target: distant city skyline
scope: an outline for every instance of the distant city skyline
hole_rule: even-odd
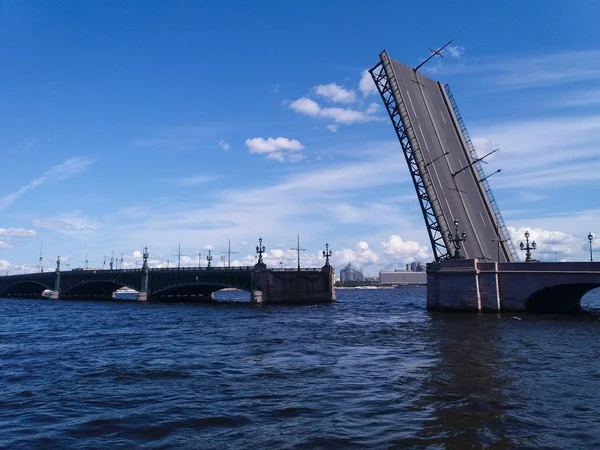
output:
[[[489,158],[485,171],[503,170],[489,180],[516,246],[527,229],[537,243],[536,260],[589,260],[588,233],[600,233],[600,209],[595,194],[600,184],[600,28],[600,4],[579,5],[534,1],[520,4],[518,14],[504,5],[468,0],[457,5],[426,1],[408,6],[390,2],[350,4],[341,1],[296,3],[155,3],[125,6],[115,2],[50,5],[40,2],[3,2],[0,22],[4,39],[0,77],[0,148],[3,172],[0,187],[0,273],[36,270],[42,240],[45,269],[54,268],[57,255],[74,268],[88,255],[92,265],[100,267],[105,255],[123,253],[123,268],[134,268],[144,246],[148,246],[152,266],[172,264],[180,242],[185,265],[197,263],[197,253],[213,248],[216,265],[230,238],[237,252],[231,264],[253,264],[256,241],[262,236],[266,245],[265,262],[272,267],[295,265],[296,233],[300,233],[302,266],[320,266],[326,241],[332,246],[332,264],[339,270],[351,259],[369,276],[415,261],[431,261],[432,254],[419,206],[399,144],[366,70],[375,65],[383,48],[397,59],[414,67],[430,55],[429,50],[454,38],[443,59],[435,58],[421,69],[428,76],[450,84],[478,152],[501,149]],[[401,25],[381,26],[381,13],[405,18]],[[594,251],[600,250],[600,237],[592,241]]]

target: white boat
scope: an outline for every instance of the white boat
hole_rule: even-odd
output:
[[[117,290],[118,291],[113,292],[112,297],[117,300],[137,300],[137,298],[138,292],[135,290],[127,287],[123,287]]]

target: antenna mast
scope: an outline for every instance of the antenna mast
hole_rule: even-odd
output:
[[[231,247],[230,238],[228,241],[228,248],[227,252],[222,252],[223,254],[227,254],[228,262],[228,268],[232,267],[231,266],[231,254],[237,254],[240,252],[235,252],[231,251]]]
[[[296,248],[292,248],[291,250],[293,250],[297,252],[297,270],[300,271],[300,252],[302,251],[306,251],[306,249],[300,247],[299,234],[297,236],[297,244]]]
[[[179,242],[178,247],[178,253],[170,256],[177,256],[178,258],[178,262],[177,266],[178,270],[180,268],[181,260],[181,256],[188,256],[186,255],[182,255],[181,252],[181,247]]]
[[[437,50],[429,49],[432,53],[432,55],[430,56],[424,61],[416,67],[414,69],[415,73],[417,71],[434,57],[439,55],[442,59],[445,56],[440,52],[454,41],[452,40],[451,40],[448,42],[443,46]]]

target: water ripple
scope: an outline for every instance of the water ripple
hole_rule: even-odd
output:
[[[214,305],[152,304],[0,299],[0,385],[3,395],[0,405],[0,448],[313,448],[600,448],[600,365],[600,340],[597,327],[600,317],[600,296],[586,298],[594,313],[567,317],[559,316],[439,314],[425,312],[424,288],[395,290],[339,291],[337,304],[305,307],[254,307],[239,301],[235,292],[227,292],[227,302]]]

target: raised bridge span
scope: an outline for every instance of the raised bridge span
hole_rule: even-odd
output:
[[[431,244],[435,262],[427,265],[427,305],[429,309],[482,312],[523,311],[554,312],[579,312],[582,295],[600,286],[600,263],[586,262],[543,262],[532,260],[520,263],[481,164],[482,158],[477,155],[449,86],[433,80],[414,69],[393,59],[384,50],[379,56],[380,61],[370,72],[388,113],[404,154],[424,218]]]
[[[491,262],[509,262],[517,260],[517,256],[472,143],[449,87],[431,79],[414,69],[391,58],[384,50],[380,55],[380,61],[370,72],[385,105],[399,140],[409,168],[426,224],[435,260],[440,261],[452,256],[453,248],[450,233],[455,233],[454,222],[458,220],[460,233],[465,232],[466,239],[462,244],[462,256],[466,258],[476,258]]]

